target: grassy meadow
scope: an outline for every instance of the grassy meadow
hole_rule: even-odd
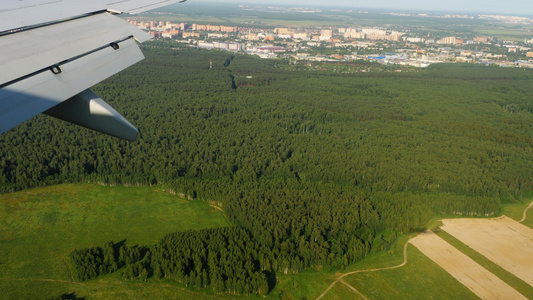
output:
[[[407,249],[408,263],[401,268],[371,272],[364,272],[346,276],[344,280],[370,299],[477,299],[477,297],[445,271],[419,251],[416,247],[409,245]],[[523,281],[500,267],[449,234],[437,229],[442,224],[435,218],[429,222],[428,227],[449,243],[510,285],[529,299],[533,299],[533,288]],[[371,254],[364,260],[354,265],[346,271],[371,269],[397,265],[403,261],[400,248],[414,235],[400,237],[396,244],[392,246],[391,250]],[[524,210],[530,202],[503,205],[503,214],[517,220],[521,219]],[[343,297],[336,294],[344,295],[349,289],[341,283],[337,284],[326,296],[336,300]],[[523,224],[533,228],[533,210],[530,210],[528,216]]]
[[[228,226],[222,212],[211,207],[205,201],[188,201],[171,194],[159,187],[146,187],[102,186],[94,184],[66,184],[57,186],[27,190],[16,193],[0,195],[0,289],[7,298],[34,298],[44,295],[48,297],[55,296],[71,290],[82,290],[75,295],[83,297],[88,293],[93,295],[96,290],[104,296],[106,289],[116,297],[121,298],[117,293],[113,278],[101,279],[82,284],[74,284],[60,281],[70,281],[71,277],[68,258],[68,254],[75,249],[98,246],[102,246],[107,241],[119,242],[124,240],[127,245],[149,245],[155,243],[164,235],[172,232],[185,230]],[[127,290],[135,291],[139,289],[138,282],[126,285],[124,297],[128,298]],[[162,291],[161,298],[165,298],[165,293],[176,293],[175,289],[171,288],[166,292]],[[58,281],[42,281],[43,279]],[[145,292],[150,294],[148,288]]]
[[[230,299],[236,297],[228,295],[215,295],[205,291],[195,291],[176,284],[170,280],[124,281],[119,272],[81,283],[71,281],[68,255],[72,250],[87,247],[100,246],[109,241],[124,241],[129,245],[150,245],[166,234],[175,231],[214,227],[228,226],[222,213],[202,201],[188,201],[171,194],[160,187],[145,187],[103,186],[92,184],[67,184],[42,188],[38,188],[0,196],[0,290],[4,291],[0,298],[12,299],[53,297],[65,294],[89,299],[96,298],[128,299],[135,298],[166,299]],[[367,297],[374,299],[405,299],[410,298],[447,299],[451,298],[476,299],[473,294],[410,244],[407,249],[408,263],[401,268],[358,273],[347,276],[343,279]],[[268,294],[266,299],[314,299],[324,291],[337,277],[340,273],[324,269],[311,268],[298,274],[279,275],[275,289]],[[389,251],[371,252],[366,259],[350,266],[341,273],[394,266],[403,263],[403,246],[412,235],[401,235]],[[528,297],[533,299],[533,289],[523,282],[480,255],[445,232],[437,231],[438,235],[443,238]],[[324,299],[346,299],[359,297],[339,281],[326,295]],[[504,205],[503,213],[519,220],[527,203]]]
[[[408,264],[400,268],[356,273],[344,277],[345,281],[370,299],[478,299],[475,295],[413,246],[409,245],[407,249]],[[279,284],[273,292],[282,295],[288,295],[295,299],[307,296],[314,299],[324,291],[327,287],[340,273],[317,271],[310,271],[306,273],[284,276],[284,281]],[[436,216],[428,224],[428,228],[434,231],[442,238],[507,283],[528,298],[533,299],[533,288],[518,278],[487,259],[447,233],[438,229],[441,224]],[[403,262],[403,247],[408,240],[416,234],[400,236],[397,242],[391,246],[391,250],[371,253],[364,260],[352,265],[341,273],[345,273],[360,270],[379,269],[398,265]],[[359,299],[357,295],[339,281],[322,299]],[[530,202],[523,202],[503,205],[503,214],[517,220],[522,218],[523,212]],[[528,216],[523,224],[533,228],[533,210],[530,210]]]
[[[408,245],[407,250],[408,263],[400,268],[367,272],[361,272],[345,276],[343,280],[356,289],[369,299],[477,299],[477,297],[445,271],[424,255],[412,245]],[[413,235],[399,237],[397,242],[388,251],[372,252],[363,260],[349,267],[341,272],[335,272],[311,269],[299,274],[281,276],[274,290],[268,295],[270,299],[279,299],[285,297],[289,299],[316,299],[340,274],[356,271],[385,268],[400,265],[403,261],[403,249],[405,244]],[[321,299],[359,299],[358,295],[340,281]]]
[[[526,218],[522,224],[531,228],[533,228],[533,218],[530,216]],[[533,210],[530,209],[529,213],[528,211],[528,215],[529,215],[533,214]]]
[[[403,267],[392,269],[357,273],[345,276],[343,280],[370,299],[476,299],[477,297],[445,271],[424,255],[412,245],[408,245],[407,251],[408,263]],[[403,249],[405,244],[413,235],[404,235],[399,237],[397,241],[388,251],[372,252],[363,260],[350,266],[341,272],[333,272],[325,270],[310,270],[298,274],[281,276],[275,289],[268,295],[277,299],[285,296],[289,299],[316,299],[340,274],[356,271],[385,268],[400,265],[403,261]],[[359,299],[358,295],[341,282],[339,282],[321,299]]]
[[[408,254],[408,262],[404,267],[393,269],[353,274],[345,277],[344,280],[370,299],[478,299],[478,297],[471,292],[464,286],[413,246],[409,245],[407,250]]]
[[[517,221],[520,221],[523,217],[524,210],[528,207],[532,200],[530,198],[529,201],[520,203],[504,205],[503,208],[503,215],[505,215]],[[526,213],[526,218],[520,223],[531,228],[533,228],[533,207],[531,207]]]

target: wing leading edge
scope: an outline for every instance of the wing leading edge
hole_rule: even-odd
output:
[[[119,12],[139,12],[182,1],[157,1],[137,0],[123,1],[107,9],[101,9],[97,4],[84,14],[65,19],[64,14],[59,21],[48,20],[41,24],[14,23],[11,29],[6,30],[6,21],[14,15],[9,12],[33,11],[39,2],[44,6],[53,6],[62,1],[52,1],[30,0],[22,3],[27,6],[17,10],[12,6],[0,11],[0,31],[0,64],[4,72],[0,72],[0,134],[43,112],[49,115],[111,135],[130,140],[136,140],[139,131],[117,112],[89,89],[93,85],[113,75],[144,58],[135,40],[142,42],[149,40],[151,36],[112,14]]]

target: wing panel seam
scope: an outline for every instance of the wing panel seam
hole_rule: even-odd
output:
[[[61,72],[60,66],[65,64],[76,60],[94,53],[104,49],[108,47],[112,47],[115,51],[120,49],[114,45],[119,45],[120,43],[133,38],[133,36],[129,36],[125,38],[120,40],[114,41],[106,45],[97,48],[79,55],[73,57],[56,63],[36,71],[2,84],[0,84],[0,89],[1,89],[15,83],[30,77],[34,76],[43,72],[50,71],[57,75]],[[55,67],[59,68],[59,72],[57,74],[53,71]]]
[[[14,28],[9,30],[0,32],[0,37],[5,36],[12,34],[18,33],[22,31],[27,31],[36,29],[52,25],[59,24],[88,17],[89,17],[103,13],[107,13],[107,10],[100,10],[98,11],[92,12],[72,17],[60,20],[31,25],[32,26],[26,26],[18,28]]]

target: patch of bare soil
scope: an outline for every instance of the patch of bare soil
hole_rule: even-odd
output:
[[[520,293],[467,256],[429,230],[410,240],[410,243],[416,247],[424,254],[482,299],[528,299]]]
[[[450,219],[442,220],[444,225],[440,228],[444,230],[493,262],[530,285],[533,286],[533,229],[523,225],[507,217],[504,216],[496,219]]]

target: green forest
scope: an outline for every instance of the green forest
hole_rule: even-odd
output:
[[[141,131],[141,137],[135,142],[123,141],[45,116],[39,116],[0,136],[0,193],[8,193],[33,187],[67,183],[88,182],[104,184],[159,186],[190,198],[219,204],[233,226],[171,233],[153,245],[122,245],[117,241],[72,252],[70,256],[76,280],[89,280],[108,273],[119,272],[128,280],[153,280],[171,278],[194,289],[208,289],[216,293],[266,295],[275,285],[276,274],[298,273],[313,265],[338,270],[364,258],[372,250],[386,250],[398,235],[421,230],[433,216],[497,216],[502,203],[520,202],[531,193],[533,173],[533,70],[463,64],[439,64],[414,72],[391,72],[391,68],[365,62],[371,72],[339,72],[332,68],[297,68],[294,61],[281,59],[265,60],[245,54],[187,48],[168,41],[155,41],[142,45],[146,60],[93,87],[94,91],[120,112]]]

